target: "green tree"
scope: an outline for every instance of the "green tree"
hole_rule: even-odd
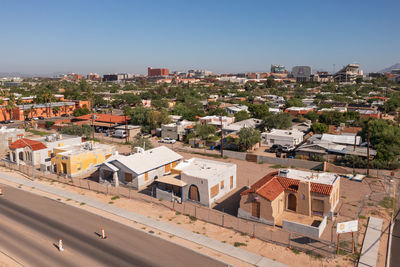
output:
[[[228,115],[227,111],[225,109],[221,108],[215,108],[210,110],[209,110],[207,114],[207,115],[214,116],[212,115],[220,116],[218,115],[226,116]]]
[[[317,112],[311,111],[309,112],[306,114],[305,113],[305,118],[306,118],[312,121],[313,123],[317,121],[319,117],[319,114]]]
[[[90,138],[93,132],[93,128],[90,125],[84,124],[82,126],[74,125],[67,126],[62,128],[61,131],[62,134],[66,134],[70,135],[81,136],[88,138]]]
[[[243,127],[238,133],[239,138],[238,143],[239,147],[242,151],[246,151],[251,148],[257,143],[261,141],[261,135],[260,131],[253,128],[247,127]]]
[[[211,125],[203,124],[197,124],[194,129],[196,133],[196,135],[200,137],[203,140],[212,140],[214,137],[216,133],[216,129],[215,126]]]
[[[61,108],[59,107],[61,106],[55,106],[52,108],[53,114],[55,114],[57,117],[59,113]]]
[[[276,83],[273,77],[271,77],[271,76],[267,78],[266,84],[267,88],[272,88],[276,86]]]
[[[56,123],[53,121],[47,121],[45,122],[45,126],[47,129],[51,129],[51,127]]]
[[[16,103],[14,94],[10,94],[9,97],[6,107],[5,107],[9,114],[9,118],[12,119],[13,119],[12,112],[12,110],[16,107]]]
[[[263,119],[268,116],[270,115],[269,109],[268,105],[260,105],[250,104],[248,109],[252,116],[253,117],[257,119]]]
[[[272,114],[264,119],[262,123],[262,126],[270,130],[273,129],[288,129],[292,127],[292,120],[289,114],[285,113],[279,113],[275,114]]]
[[[286,101],[286,105],[287,109],[289,107],[303,107],[305,106],[300,98],[294,97],[295,98],[291,98]]]
[[[135,137],[131,143],[131,146],[132,152],[136,147],[140,147],[145,149],[146,150],[153,148],[153,145],[149,139],[150,138],[146,138],[141,135],[139,135]]]
[[[320,123],[324,123],[328,125],[332,125],[339,126],[341,122],[342,123],[346,122],[346,118],[342,115],[344,114],[337,111],[329,111],[327,112],[323,112],[319,117],[319,121]]]
[[[392,122],[388,120],[378,120],[374,119],[369,121],[370,137],[370,143],[377,151],[376,159],[386,162],[388,166],[396,162],[398,162],[400,153],[400,128]],[[361,135],[364,140],[368,139],[367,138],[368,126],[368,120],[363,123]]]
[[[237,122],[249,119],[250,117],[250,116],[247,111],[243,110],[240,111],[234,114],[235,120],[235,122]]]
[[[320,134],[327,133],[329,130],[329,126],[323,123],[314,122],[311,127],[311,131],[316,134]]]
[[[90,112],[90,110],[86,107],[82,107],[84,108],[79,108],[74,110],[73,113],[74,116],[77,117],[89,114]]]

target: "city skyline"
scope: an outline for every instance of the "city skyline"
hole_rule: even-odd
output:
[[[247,2],[233,1],[205,2],[199,3],[176,1],[170,2],[154,1],[150,3],[121,1],[113,5],[93,1],[60,3],[45,1],[32,3],[28,1],[5,1],[2,6],[4,25],[0,31],[3,40],[0,44],[0,72],[17,72],[31,74],[47,74],[72,72],[85,73],[96,72],[100,74],[120,72],[146,74],[148,67],[160,67],[172,70],[206,69],[218,73],[269,71],[270,64],[282,64],[289,70],[295,65],[309,65],[314,70],[325,70],[331,72],[349,63],[359,63],[365,72],[379,71],[400,61],[397,45],[400,39],[393,28],[400,23],[400,18],[396,16],[400,3],[393,1],[361,1],[326,3],[311,1],[304,3],[289,1],[283,6],[277,2],[255,1]]]

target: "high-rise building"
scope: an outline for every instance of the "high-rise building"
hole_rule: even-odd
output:
[[[62,80],[73,81],[80,81],[82,79],[82,75],[80,74],[71,73],[69,74],[62,75]]]
[[[132,79],[134,78],[134,76],[133,74],[121,73],[117,73],[113,74],[107,74],[103,75],[103,80],[104,82],[111,81],[118,81]]]
[[[99,81],[100,79],[99,75],[96,73],[91,73],[87,74],[87,80],[95,81]]]
[[[294,66],[292,69],[292,76],[297,79],[295,80],[301,82],[309,81],[311,73],[311,67],[307,66]]]
[[[272,64],[271,67],[271,73],[286,73],[286,70],[284,66],[280,65],[278,65]]]
[[[166,76],[169,76],[169,69],[163,68],[154,68],[154,69],[150,67],[148,67],[148,77]]]

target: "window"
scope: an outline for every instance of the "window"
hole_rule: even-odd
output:
[[[230,176],[230,189],[234,188],[233,187],[233,176]]]
[[[216,196],[219,192],[219,186],[218,184],[210,188],[210,197],[212,198]]]
[[[145,175],[145,181],[148,181],[149,176],[148,178],[148,172],[146,172]]]
[[[224,181],[221,181],[220,185],[221,191],[224,187]]]

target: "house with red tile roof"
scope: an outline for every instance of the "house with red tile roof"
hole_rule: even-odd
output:
[[[82,143],[82,138],[78,136],[73,136],[56,134],[52,134],[42,137],[33,139],[27,138],[20,138],[13,142],[9,146],[9,158],[10,162],[19,165],[30,165],[40,166],[41,170],[51,171],[51,159],[53,152],[54,148],[61,147],[68,145],[74,145]]]
[[[127,120],[129,122],[130,119],[129,116],[114,115],[108,114],[98,114],[92,113],[94,114],[89,114],[81,116],[75,118],[75,120],[84,121],[89,121],[91,125],[92,120],[95,122],[99,122],[113,124],[125,124]]]
[[[292,169],[280,169],[282,170],[270,173],[265,176],[241,193],[240,206],[238,210],[238,217],[259,221],[265,223],[274,225],[278,218],[285,212],[293,212],[308,216],[316,215],[319,216],[332,216],[334,210],[339,201],[340,177],[336,174],[324,172],[315,172],[303,171]]]

